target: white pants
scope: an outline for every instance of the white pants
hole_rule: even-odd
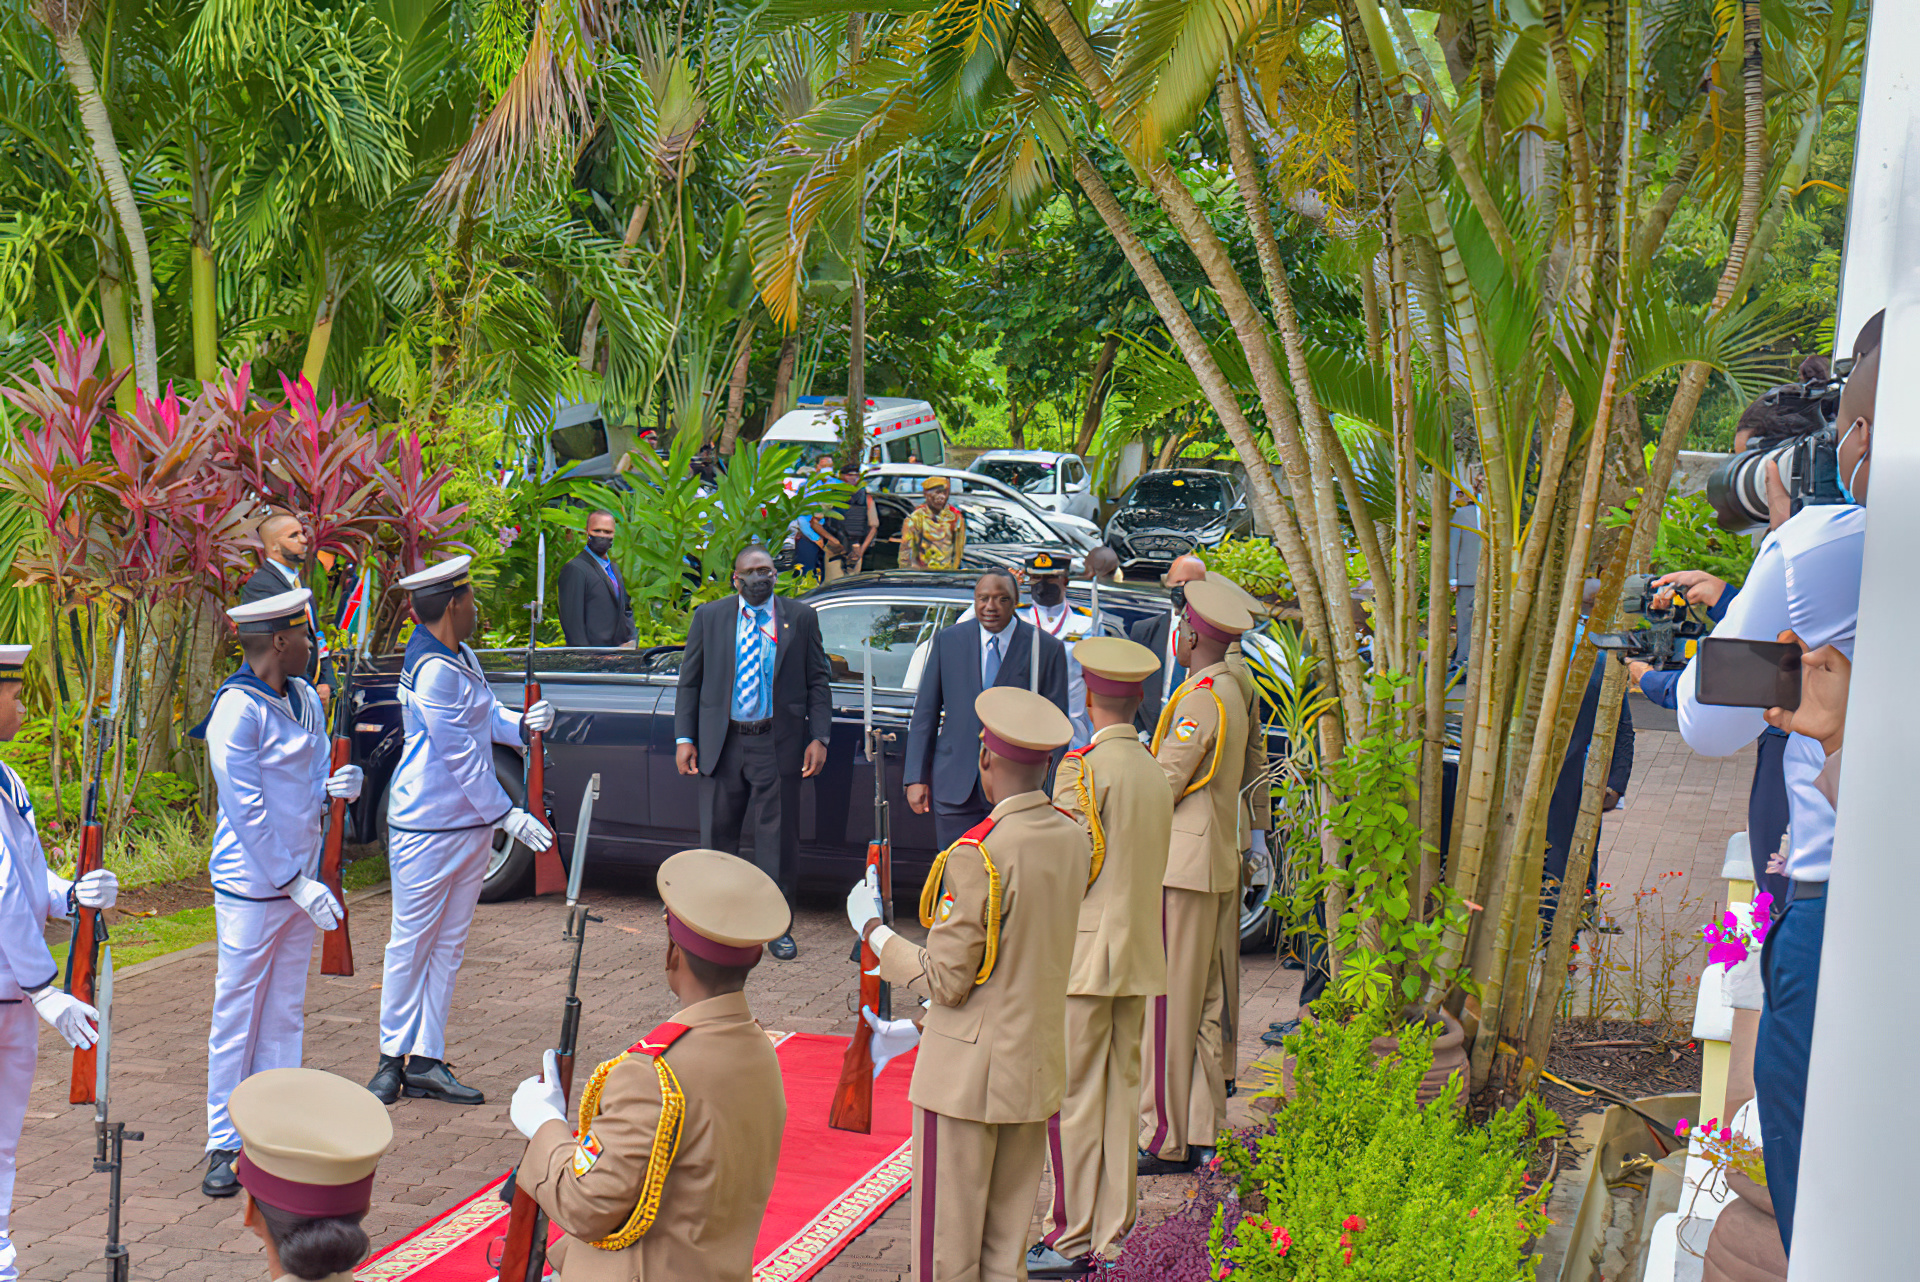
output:
[[[17,1155],[36,1066],[40,1021],[31,1002],[0,1004],[0,1282],[17,1282],[16,1254],[8,1232]]]
[[[385,953],[380,1022],[380,1051],[388,1056],[415,1055],[444,1060],[445,1032],[454,986],[484,877],[494,831],[490,827],[450,833],[390,832],[388,845],[392,907],[390,938]]]
[[[208,1041],[207,1150],[239,1150],[242,1142],[227,1113],[228,1100],[236,1086],[252,1074],[276,1068],[301,1066],[305,994],[316,928],[306,913],[290,899],[256,902],[215,893],[218,956],[210,1032]]]

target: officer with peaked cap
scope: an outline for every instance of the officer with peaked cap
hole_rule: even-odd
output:
[[[69,916],[75,904],[108,908],[117,901],[117,878],[104,868],[72,882],[51,872],[40,842],[35,812],[25,785],[11,766],[0,763],[0,887],[0,1282],[13,1282],[18,1276],[9,1225],[17,1152],[36,1066],[40,1020],[50,1025],[73,1047],[92,1046],[97,1039],[98,1011],[57,987],[59,971],[45,942],[45,923]],[[0,742],[14,739],[25,717],[21,697],[29,645],[0,645]]]
[[[753,1272],[755,1243],[773,1185],[787,1109],[778,1058],[751,1010],[743,986],[767,944],[790,929],[791,912],[775,881],[750,862],[719,851],[697,849],[676,853],[656,875],[667,924],[666,978],[682,1009],[620,1056],[599,1066],[580,1095],[578,1128],[568,1128],[552,1051],[547,1052],[543,1076],[522,1081],[512,1100],[511,1121],[531,1141],[515,1176],[564,1234],[547,1256],[562,1282],[632,1282],[637,1279],[683,1282],[747,1282]]]
[[[1165,955],[1160,936],[1161,894],[1172,828],[1173,801],[1160,765],[1140,742],[1132,724],[1148,678],[1159,670],[1159,657],[1143,645],[1119,638],[1089,637],[1078,645],[1094,732],[1089,746],[1066,754],[1055,777],[1054,803],[1086,831],[1093,853],[1089,884],[1081,906],[1066,1004],[1067,1083],[1064,1103],[1049,1138],[1055,1188],[1048,1233],[1027,1255],[1029,1275],[1081,1274],[1130,1230],[1137,1211],[1136,1146],[1146,1004],[1166,990]]]
[[[336,928],[343,908],[318,878],[328,797],[357,798],[362,786],[362,769],[349,763],[330,773],[330,739],[318,690],[305,679],[311,647],[309,590],[301,588],[228,610],[242,645],[243,663],[216,691],[206,718],[190,734],[206,741],[217,791],[217,819],[210,860],[218,953],[208,1052],[206,1170],[201,1189],[209,1197],[229,1197],[240,1191],[233,1172],[241,1141],[228,1113],[228,1098],[240,1082],[264,1070],[298,1066],[302,1060],[305,993],[315,930]]]
[[[468,572],[471,557],[461,555],[399,580],[395,586],[408,592],[416,624],[405,652],[400,691],[405,736],[403,754],[387,794],[392,923],[384,961],[377,1070],[368,1088],[386,1104],[402,1093],[460,1104],[483,1104],[483,1093],[458,1081],[445,1062],[445,1029],[460,964],[496,830],[538,851],[550,847],[553,836],[541,818],[515,805],[495,776],[492,749],[495,743],[521,747],[529,731],[550,729],[555,714],[544,699],[522,713],[499,704],[467,639],[477,626],[478,612]],[[542,798],[529,803],[543,811]]]
[[[394,1132],[384,1107],[364,1088],[336,1074],[288,1066],[258,1073],[236,1086],[226,1107],[244,1147],[237,1163],[237,1178],[248,1194],[244,1222],[265,1244],[271,1276],[278,1282],[353,1282],[353,1269],[369,1254],[369,1238],[360,1224],[372,1203],[372,1182],[378,1162],[391,1146]]]
[[[1252,625],[1252,617],[1232,592],[1203,580],[1188,584],[1176,645],[1177,656],[1190,673],[1163,710],[1151,746],[1174,797],[1173,825],[1162,897],[1168,991],[1153,1002],[1144,1052],[1139,1171],[1144,1175],[1188,1170],[1209,1155],[1225,1116],[1225,1036],[1233,1022],[1223,961],[1224,939],[1237,938],[1242,861],[1238,842],[1240,793],[1248,730],[1247,703],[1225,659],[1228,647]]]
[[[1075,731],[1072,743],[1083,747],[1093,733],[1086,706],[1086,688],[1075,652],[1078,641],[1093,632],[1094,621],[1090,613],[1070,605],[1066,598],[1070,567],[1067,560],[1043,549],[1032,554],[1025,563],[1026,583],[1030,603],[1022,616],[1039,631],[1060,640],[1066,648],[1068,663],[1068,715]]]
[[[882,978],[930,1000],[908,1098],[915,1105],[912,1238],[915,1282],[1004,1282],[1024,1276],[1031,1217],[1045,1159],[1049,1120],[1059,1111],[1066,1083],[1066,995],[1092,852],[1087,833],[1052,805],[1042,787],[1054,752],[1068,742],[1073,727],[1046,697],[1014,687],[994,687],[980,693],[974,706],[982,727],[977,770],[992,813],[939,856],[922,891],[919,920],[929,929],[923,948],[881,924],[877,884],[871,877],[855,885],[848,898],[848,919],[877,952]],[[890,1021],[875,1029],[884,1045],[912,1032],[907,1021]]]

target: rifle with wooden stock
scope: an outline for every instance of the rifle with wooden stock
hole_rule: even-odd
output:
[[[339,924],[323,934],[322,975],[352,977],[355,972],[345,896],[342,883],[344,838],[347,826],[347,800],[336,797],[329,800],[320,879],[339,904]],[[346,658],[342,683],[336,697],[330,769],[329,775],[351,762],[352,696],[357,663],[366,659],[368,621],[372,611],[372,572],[369,568],[362,577],[359,588],[360,601],[353,645]]]
[[[573,856],[566,883],[568,917],[565,939],[574,946],[559,1038],[554,1050],[563,1096],[570,1100],[582,1006],[577,991],[587,923],[603,920],[591,915],[586,906],[579,902],[594,804],[600,792],[601,775],[593,774],[583,796],[575,837]],[[511,1210],[502,1248],[497,1282],[539,1282],[544,1277],[549,1219],[532,1196],[517,1183],[517,1170],[509,1180]]]
[[[535,593],[531,607],[531,626],[525,657],[524,698],[523,711],[531,709],[543,697],[535,673],[535,653],[538,641],[538,631],[543,621],[546,572],[545,536],[543,532],[538,535]],[[553,828],[545,800],[544,732],[528,730],[527,735],[528,749],[525,763],[523,808],[538,819],[551,833]],[[534,894],[538,896],[561,890],[569,884],[559,858],[557,845],[550,844],[546,850],[534,852]]]
[[[122,698],[125,641],[124,626],[115,637],[110,698],[106,712],[94,718],[95,749],[92,773],[85,794],[82,827],[73,880],[77,881],[104,866],[104,826],[100,816],[101,793],[105,783],[106,745],[116,726]],[[95,1001],[95,976],[99,950],[109,940],[103,910],[77,905],[67,964],[66,992],[91,1006]],[[96,1102],[97,1047],[74,1049],[69,1100],[73,1105]]]
[[[864,647],[863,678],[863,719],[865,747],[874,777],[874,834],[867,851],[867,868],[877,871],[883,922],[892,922],[890,809],[886,794],[885,745],[895,735],[875,727],[873,715],[873,654],[870,646]],[[870,1134],[872,1123],[874,1068],[871,1046],[872,1028],[857,1011],[853,1036],[843,1058],[841,1075],[831,1102],[829,1124],[833,1128]],[[878,978],[879,957],[864,939],[854,947],[853,958],[859,965],[859,999],[862,1007],[872,1009],[878,1019],[891,1019],[891,986]]]

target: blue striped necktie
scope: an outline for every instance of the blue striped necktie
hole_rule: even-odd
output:
[[[751,623],[749,642],[744,652],[739,681],[745,710],[751,719],[756,719],[761,707],[761,692],[764,663],[764,622],[761,610],[749,606],[748,613]]]

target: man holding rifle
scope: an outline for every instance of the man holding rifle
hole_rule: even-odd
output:
[[[18,1276],[9,1225],[17,1152],[36,1066],[39,1033],[36,1016],[51,1026],[73,1047],[91,1047],[97,1039],[98,1011],[57,987],[58,970],[44,939],[45,922],[67,917],[74,903],[105,910],[117,900],[117,880],[111,871],[100,869],[72,883],[50,871],[39,840],[34,809],[25,785],[9,765],[0,765],[0,899],[0,1282],[15,1282]],[[29,645],[0,646],[0,741],[10,741],[19,732],[24,715],[20,697]]]
[[[523,1080],[512,1099],[510,1119],[530,1141],[515,1178],[563,1232],[546,1257],[564,1282],[628,1282],[632,1279],[672,1279],[676,1282],[746,1282],[753,1270],[753,1251],[774,1181],[787,1108],[777,1055],[751,1011],[743,988],[765,945],[788,931],[792,913],[774,880],[749,862],[716,850],[689,850],[667,859],[656,876],[667,925],[666,978],[682,1009],[620,1056],[599,1066],[580,1095],[578,1131],[568,1127],[555,1053],[548,1051],[542,1076]]]
[[[206,1169],[201,1192],[214,1199],[234,1196],[240,1188],[234,1170],[242,1146],[227,1106],[239,1082],[261,1071],[301,1066],[305,992],[315,929],[337,928],[343,907],[319,879],[324,817],[330,796],[353,800],[363,787],[361,767],[348,764],[330,773],[330,741],[321,696],[305,676],[311,656],[310,591],[301,588],[227,610],[239,637],[244,662],[216,691],[206,719],[190,733],[206,741],[217,790],[217,819],[210,860],[218,954],[208,1053]]]
[[[469,574],[470,556],[460,555],[399,580],[395,586],[408,592],[416,624],[406,648],[400,691],[405,739],[388,796],[389,855],[392,887],[392,922],[382,981],[379,1064],[368,1088],[384,1103],[395,1103],[401,1093],[466,1105],[484,1104],[483,1093],[458,1081],[444,1061],[445,1030],[454,985],[497,830],[537,851],[549,848],[553,835],[541,817],[516,805],[495,777],[492,744],[522,745],[528,732],[549,730],[555,717],[550,703],[541,699],[523,712],[505,708],[495,699],[476,655],[466,643],[479,621]],[[542,798],[529,798],[526,804],[544,812]]]

